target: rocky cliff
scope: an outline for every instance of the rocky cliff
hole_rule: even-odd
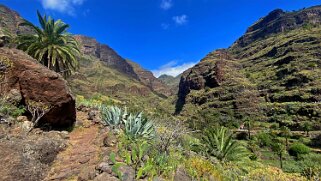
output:
[[[101,44],[94,39],[86,36],[80,35],[75,35],[76,40],[80,43],[82,53],[93,56],[97,58],[106,63],[106,65],[114,68],[126,74],[127,75],[132,77],[136,79],[138,78],[137,74],[134,72],[133,67],[120,56],[111,48],[107,45],[103,44]]]
[[[81,45],[81,50],[85,55],[89,55],[94,57],[104,62],[108,66],[113,68],[139,81],[153,91],[160,95],[165,96],[170,96],[171,94],[170,89],[156,78],[155,78],[151,72],[141,68],[138,64],[131,61],[126,60],[119,55],[111,48],[107,45],[101,44],[92,38],[80,35],[76,35],[75,37]]]
[[[275,10],[265,17],[261,19],[248,29],[246,33],[239,39],[228,49],[224,51],[215,51],[211,53],[198,64],[194,67],[184,72],[180,84],[176,111],[182,114],[193,115],[201,114],[205,115],[210,112],[216,111],[223,107],[230,105],[228,112],[217,114],[210,113],[211,119],[221,116],[220,121],[227,119],[225,115],[235,118],[239,118],[254,115],[254,119],[283,122],[288,122],[294,125],[299,122],[308,120],[318,122],[321,117],[321,90],[320,86],[321,80],[321,56],[320,52],[321,48],[321,7],[317,6],[310,8],[293,12],[284,12],[281,10]],[[247,92],[250,105],[244,104],[241,109],[237,106],[238,102],[237,98],[239,94]],[[243,115],[239,114],[240,110],[247,110],[250,114]],[[259,117],[254,113],[260,113],[260,111],[264,112]],[[228,82],[234,82],[233,86],[226,84]],[[257,97],[255,101],[250,99]],[[217,92],[220,88],[222,92]]]

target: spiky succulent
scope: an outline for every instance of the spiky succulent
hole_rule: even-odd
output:
[[[155,128],[153,122],[143,117],[143,113],[142,112],[137,114],[128,114],[127,112],[127,108],[124,110],[116,106],[107,107],[103,106],[102,105],[101,111],[101,115],[103,124],[106,126],[110,126],[113,128],[124,128],[124,132],[128,137],[132,139],[143,138],[151,139],[151,138],[155,137]]]
[[[135,138],[133,139],[140,138],[145,138],[149,139],[155,137],[155,129],[152,121],[149,120],[145,118],[143,118],[142,113],[141,113],[134,115],[135,114],[131,114],[126,118],[128,119],[124,119],[125,130],[125,134],[131,138]]]
[[[120,108],[116,106],[106,107],[102,106],[101,111],[101,116],[103,124],[107,126],[107,125],[112,127],[115,128],[120,126],[122,121],[123,116],[123,112]]]
[[[219,127],[210,129],[206,130],[202,139],[205,147],[206,152],[209,156],[213,156],[217,158],[219,160],[223,162],[228,161],[233,161],[240,160],[248,156],[246,149],[236,141],[234,140],[233,139],[233,135],[227,128],[223,127]]]

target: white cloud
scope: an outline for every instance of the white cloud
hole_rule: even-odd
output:
[[[164,74],[174,76],[174,77],[182,73],[186,70],[192,67],[197,63],[195,62],[190,62],[184,63],[180,65],[177,64],[177,61],[171,61],[164,65],[159,68],[160,69],[154,70],[152,71],[155,77],[158,77]]]
[[[82,5],[85,0],[41,0],[42,5],[44,9],[57,11],[62,13],[66,13],[70,15],[75,15],[75,6],[79,6]]]
[[[160,4],[161,9],[166,10],[170,10],[168,9],[172,8],[173,5],[172,0],[162,0],[161,2],[161,6]]]
[[[175,16],[173,17],[173,21],[178,25],[183,25],[187,23],[188,22],[187,17],[188,19],[187,15],[184,14],[180,16]]]

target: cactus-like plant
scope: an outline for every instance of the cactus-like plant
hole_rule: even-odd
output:
[[[122,124],[121,123],[123,116],[123,112],[120,108],[116,106],[106,107],[102,106],[101,111],[101,116],[103,124],[106,125],[110,126],[114,128],[118,127]]]
[[[149,139],[155,137],[155,129],[152,121],[149,120],[145,118],[143,118],[142,113],[140,113],[135,115],[131,114],[126,118],[128,119],[124,119],[125,130],[125,134],[131,138],[135,138],[133,139],[140,138],[145,138]]]

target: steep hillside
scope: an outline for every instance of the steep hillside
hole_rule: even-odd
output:
[[[242,65],[236,60],[228,54],[226,50],[217,50],[208,55],[199,63],[194,67],[184,72],[179,85],[178,100],[176,104],[176,113],[186,116],[195,115],[191,119],[197,122],[193,122],[193,126],[198,126],[198,122],[209,124],[211,120],[212,123],[218,121],[227,122],[233,120],[236,118],[241,119],[250,116],[259,116],[260,110],[259,106],[262,101],[256,88],[255,84],[251,83],[240,71],[242,69]]]
[[[101,44],[94,39],[81,35],[76,35],[75,37],[81,46],[81,50],[83,54],[91,56],[96,58],[106,63],[104,65],[115,69],[131,78],[136,79],[156,93],[162,96],[166,97],[171,95],[170,89],[156,78],[153,75],[150,71],[145,70],[135,63],[131,61],[126,60],[119,55],[111,48],[107,45]]]
[[[5,6],[0,4],[0,35],[3,34],[9,33],[12,34],[29,33],[31,32],[30,29],[24,26],[18,25],[23,22],[23,18],[16,12],[10,9]]]
[[[159,77],[158,78],[159,80],[171,88],[172,91],[176,93],[177,91],[178,93],[178,87],[182,74],[179,75],[175,77],[168,75],[164,75],[166,74],[162,75]]]
[[[108,66],[106,62],[104,62],[97,58],[92,56],[84,55],[80,60],[80,67],[79,71],[70,77],[68,81],[73,92],[78,95],[82,95],[88,98],[104,95],[119,101],[123,104],[125,104],[142,109],[142,108],[146,108],[150,110],[157,107],[158,104],[163,98],[153,92],[150,88],[146,86],[138,80]]]
[[[142,83],[150,88],[157,93],[165,96],[169,96],[172,95],[172,92],[168,86],[155,77],[154,76],[151,72],[144,69],[138,64],[132,61],[128,60],[126,60],[133,68],[135,73],[137,74],[138,78]]]
[[[198,107],[200,101],[203,97],[203,103],[200,109],[204,112],[213,111],[213,108],[220,108],[219,104],[230,105],[237,105],[237,100],[231,98],[235,98],[239,94],[249,89],[250,99],[259,95],[257,102],[250,101],[252,106],[247,106],[245,103],[243,109],[252,112],[251,114],[260,113],[257,111],[250,111],[254,108],[265,112],[259,117],[255,116],[256,119],[282,122],[293,124],[302,121],[309,120],[319,121],[321,117],[321,93],[320,88],[321,78],[320,74],[321,58],[321,7],[317,6],[299,11],[286,13],[280,10],[276,10],[272,12],[267,16],[261,19],[248,29],[245,35],[239,39],[228,49],[224,55],[220,57],[221,61],[228,63],[231,58],[229,57],[234,57],[233,63],[238,65],[238,69],[233,70],[230,64],[230,71],[225,71],[225,74],[238,75],[243,79],[237,79],[233,76],[227,78],[228,81],[236,81],[243,89],[236,89],[231,86],[226,87],[221,84],[216,72],[219,71],[216,60],[211,57],[213,53],[204,58],[210,62],[210,66],[202,61],[197,65],[184,73],[180,82],[179,97],[177,104],[177,108],[183,107],[182,112],[178,109],[176,111],[183,113],[190,113],[189,110],[196,110],[192,107]],[[225,94],[217,93],[209,97],[208,92],[215,91],[220,88],[225,93],[230,91],[230,95],[227,99]],[[234,106],[228,114],[235,118],[240,109]]]

